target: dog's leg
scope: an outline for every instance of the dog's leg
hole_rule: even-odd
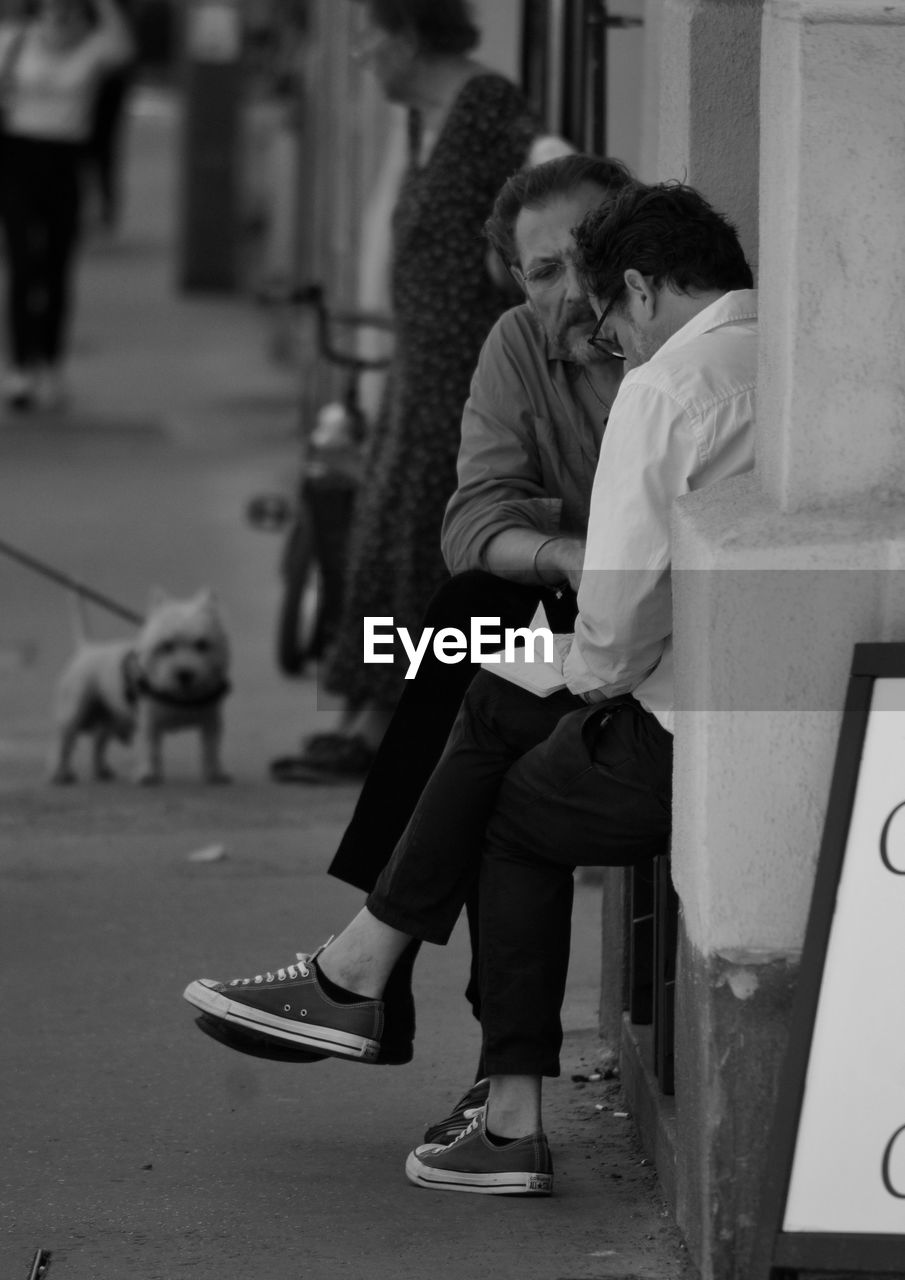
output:
[[[210,784],[223,784],[231,782],[231,778],[222,767],[220,752],[222,740],[223,723],[220,709],[216,708],[205,717],[200,726],[201,764],[203,781]]]
[[[107,761],[106,756],[107,748],[115,735],[106,729],[101,728],[96,731],[93,738],[93,769],[95,781],[108,781],[115,780],[116,774]]]
[[[78,737],[78,729],[76,724],[67,724],[62,727],[55,755],[51,764],[49,779],[52,783],[59,785],[65,785],[77,782],[77,776],[71,764],[71,759]]]
[[[138,708],[136,738],[137,764],[134,781],[142,785],[156,785],[163,781],[162,734],[151,706],[146,701],[141,701]]]

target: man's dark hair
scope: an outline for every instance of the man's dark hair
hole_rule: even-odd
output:
[[[479,43],[481,34],[471,15],[470,7],[465,0],[366,0],[369,15],[374,25],[391,34],[406,32],[413,36],[421,52],[436,55],[454,55],[468,53]]]
[[[517,264],[518,253],[514,238],[514,227],[519,214],[524,209],[540,209],[556,198],[571,196],[584,185],[599,186],[605,194],[600,200],[635,182],[629,170],[621,161],[584,154],[573,154],[553,159],[534,167],[520,170],[509,178],[497,196],[491,215],[485,224],[485,233],[491,244],[509,266]]]
[[[619,192],[605,208],[589,212],[575,231],[577,270],[589,294],[613,302],[625,289],[624,274],[630,267],[651,278],[657,288],[665,282],[674,292],[729,290],[753,287],[753,277],[733,226],[694,189],[674,181],[650,186],[639,185]]]

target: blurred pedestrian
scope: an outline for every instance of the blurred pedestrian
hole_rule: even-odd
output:
[[[114,0],[40,0],[23,22],[0,27],[0,83],[3,100],[3,134],[0,140],[0,211],[6,243],[8,271],[7,320],[9,366],[4,385],[5,400],[13,409],[29,409],[37,399],[45,407],[57,407],[62,399],[61,369],[65,352],[74,260],[79,238],[84,151],[90,135],[96,92],[104,72],[127,62],[132,55],[132,40]]]
[[[393,215],[392,307],[395,327],[395,351],[384,397],[370,441],[349,544],[343,620],[323,676],[326,687],[346,700],[338,733],[317,736],[303,754],[325,768],[325,776],[357,777],[366,771],[402,691],[404,665],[363,665],[362,618],[369,615],[392,616],[397,626],[418,627],[430,597],[448,576],[440,551],[440,528],[446,503],[455,488],[461,416],[480,349],[495,320],[512,302],[491,275],[482,228],[503,181],[525,163],[539,127],[519,90],[502,75],[492,72],[470,56],[481,37],[464,0],[366,0],[366,26],[357,56],[375,74],[387,99],[409,110],[409,159]]]

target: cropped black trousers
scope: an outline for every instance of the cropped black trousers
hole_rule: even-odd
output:
[[[444,751],[393,854],[367,901],[375,917],[421,941],[445,944],[468,897],[478,889],[480,1001],[484,1074],[559,1075],[560,1015],[569,959],[574,867],[582,865],[627,865],[668,852],[671,810],[672,735],[630,695],[593,705],[566,691],[542,699],[484,671],[472,682]]]

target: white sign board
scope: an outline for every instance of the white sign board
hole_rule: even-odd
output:
[[[825,959],[783,1225],[785,1232],[809,1232],[902,1234],[905,1260],[905,680],[877,679],[874,685],[851,821]]]
[[[751,1280],[777,1280],[811,1273],[905,1277],[905,642],[855,645],[783,1070],[780,1078],[750,1270]]]

